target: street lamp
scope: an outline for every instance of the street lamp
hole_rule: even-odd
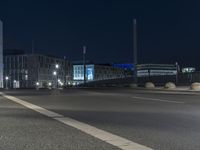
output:
[[[26,73],[25,78],[25,85],[27,89],[28,86],[28,75]]]
[[[14,80],[13,83],[14,83],[13,88],[16,88],[16,82],[18,81]]]
[[[36,89],[39,90],[39,82],[36,82]]]
[[[52,87],[52,83],[50,81],[48,84],[48,89],[51,89]]]
[[[57,74],[56,70],[55,72],[54,70],[53,75],[56,76]]]
[[[5,77],[6,83],[6,89],[8,89],[8,83],[9,77],[7,76]]]
[[[60,82],[61,87],[64,85],[63,82]]]
[[[59,67],[58,63],[57,65],[56,63],[55,68],[58,69]]]
[[[56,78],[56,88],[58,88],[58,80],[57,71],[53,71],[53,74]],[[54,81],[55,81],[55,80],[54,79]]]

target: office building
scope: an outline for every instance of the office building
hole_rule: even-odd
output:
[[[176,75],[177,73],[178,66],[177,66],[174,64],[141,64],[137,66],[137,71],[138,69],[137,73],[138,77],[142,77],[155,76],[163,76],[172,75]]]
[[[4,83],[5,87],[14,88],[33,88],[37,86],[41,88],[44,88],[49,86],[56,87],[60,86],[64,86],[66,82],[70,80],[70,82],[72,77],[71,68],[71,63],[65,59],[58,58],[53,56],[42,55],[38,54],[24,54],[16,53],[16,50],[14,54],[9,53],[5,54],[4,61],[5,66],[4,69],[4,76],[8,78],[6,79]]]

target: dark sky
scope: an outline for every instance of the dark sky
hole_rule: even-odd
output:
[[[78,60],[82,59],[82,46],[87,45],[87,55],[88,59],[98,62],[131,62],[133,53],[132,50],[132,20],[134,17],[138,19],[139,33],[139,63],[173,63],[177,62],[183,65],[200,67],[200,1],[196,0],[171,0],[173,1],[134,0],[71,0],[0,0],[0,17],[4,24],[4,48],[9,49],[23,49],[30,53],[31,49],[31,41],[35,40],[35,48],[37,52],[53,54],[60,56],[65,56],[71,60]]]

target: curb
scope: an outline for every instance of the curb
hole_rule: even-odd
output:
[[[139,87],[135,88],[129,88],[132,89],[139,90],[154,91],[163,91],[168,92],[166,91],[173,92],[181,92],[196,93],[200,93],[200,91],[190,89],[190,87],[187,88],[189,89],[177,89],[179,88],[171,89],[167,89],[163,87],[161,88],[155,88],[157,87],[153,88],[148,88],[142,87]]]

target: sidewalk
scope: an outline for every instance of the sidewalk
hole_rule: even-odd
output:
[[[173,89],[169,89],[162,87],[155,87],[155,89],[166,90],[179,91],[195,91],[197,90],[193,90],[189,87],[191,86],[177,86],[177,87]]]
[[[182,92],[189,93],[193,93],[200,94],[200,91],[196,90],[193,90],[189,87],[191,86],[177,86],[177,87],[173,89],[169,89],[165,88],[162,86],[158,87],[152,88],[139,87],[134,88],[136,89],[141,90],[153,91],[164,92],[180,92],[184,93]]]

